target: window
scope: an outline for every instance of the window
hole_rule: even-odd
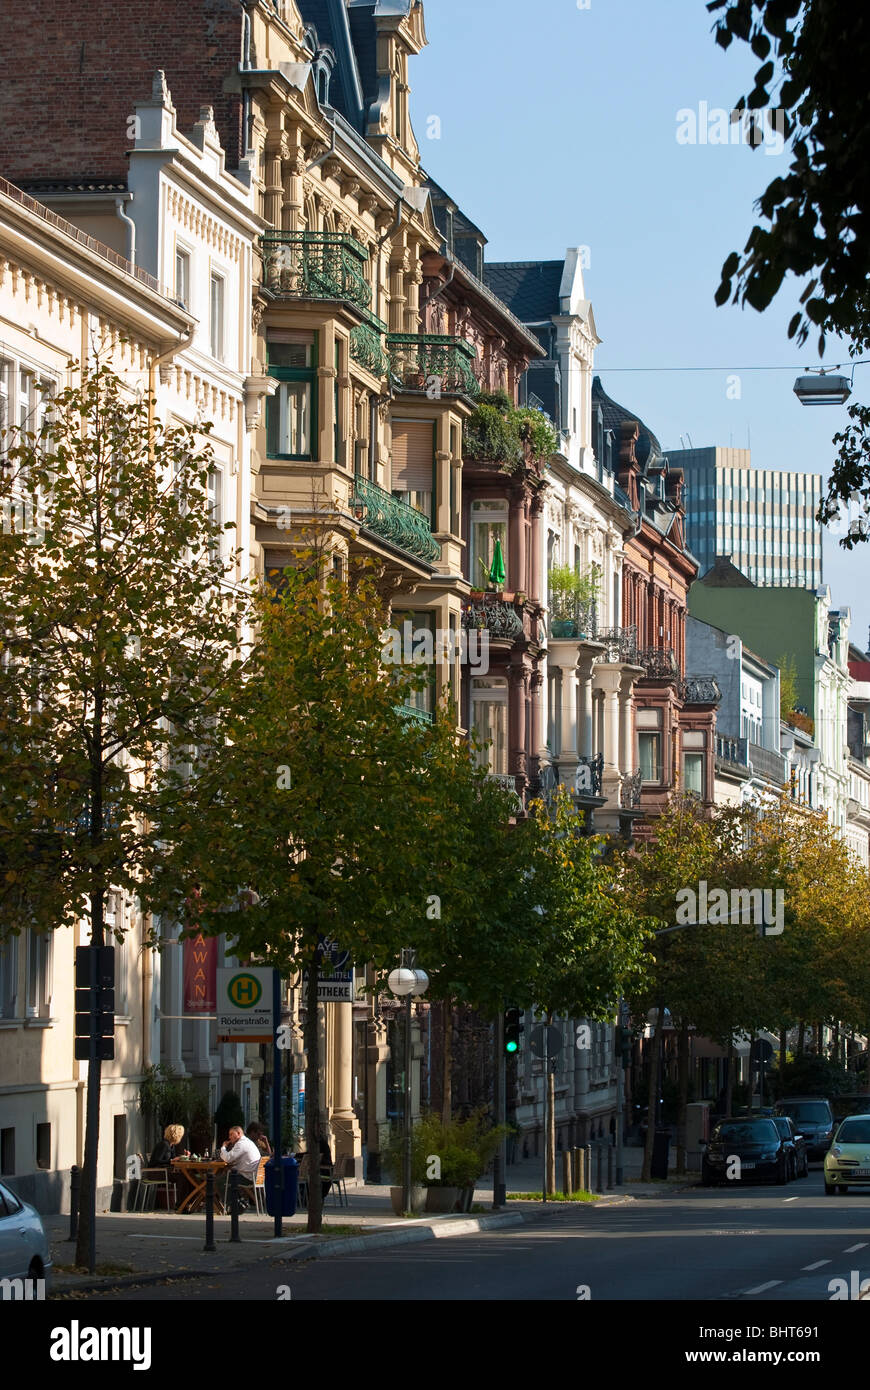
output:
[[[18,937],[7,937],[0,947],[0,1017],[9,1019],[16,1017],[18,1001]]]
[[[662,779],[662,711],[658,709],[639,709],[636,713],[636,723],[638,731],[638,766],[641,772],[642,781],[646,783],[660,783]]]
[[[434,427],[432,422],[394,419],[392,423],[392,465],[391,488],[392,494],[433,520],[434,462]]]
[[[212,273],[210,280],[210,343],[212,356],[219,361],[223,361],[225,352],[224,335],[225,301],[225,283],[222,276]]]
[[[208,500],[209,520],[218,527],[223,525],[223,472],[216,467],[208,473]],[[220,556],[222,548],[222,537],[215,537],[210,547],[210,555],[213,560]]]
[[[684,755],[684,792],[704,798],[704,768],[705,756],[704,752],[686,751]]]
[[[15,1129],[11,1127],[0,1130],[0,1172],[4,1175],[13,1175],[15,1171]]]
[[[115,1181],[123,1182],[126,1177],[127,1123],[127,1117],[124,1113],[113,1116],[113,1177]]]
[[[50,1014],[52,981],[52,932],[48,931],[42,933],[30,930],[28,934],[27,957],[27,981],[26,1012],[27,1018],[48,1018]]]
[[[268,398],[266,407],[267,455],[271,457],[310,460],[316,429],[316,398],[315,391],[317,356],[316,334],[290,330],[282,331],[274,330],[269,334],[267,346],[269,375],[278,379],[279,386],[274,396]]]
[[[405,703],[408,707],[431,716],[434,710],[435,698],[435,662],[438,657],[435,647],[435,614],[430,611],[395,613],[392,622],[401,635],[403,660],[408,657],[411,664],[418,663],[424,674],[428,673],[427,683],[421,688],[408,693]]]
[[[508,701],[507,680],[502,678],[474,678],[472,682],[472,728],[478,743],[485,745],[478,753],[480,764],[489,768],[490,773],[506,775],[508,771]]]
[[[191,260],[189,252],[177,246],[175,254],[175,297],[185,308],[190,309],[190,274]]]
[[[9,441],[5,433],[12,426],[12,411],[11,402],[13,365],[8,360],[0,359],[0,457],[4,454],[9,445]]]
[[[47,1122],[41,1122],[36,1124],[36,1162],[38,1169],[51,1169],[51,1124]]]
[[[496,541],[500,541],[506,572],[508,565],[507,530],[508,516],[508,500],[493,499],[473,502],[471,506],[471,540],[469,580],[478,587],[484,578],[484,571],[487,576],[492,565]]]

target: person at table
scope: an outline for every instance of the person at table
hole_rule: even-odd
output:
[[[245,1135],[254,1142],[257,1146],[261,1156],[271,1157],[273,1152],[272,1147],[266,1133],[262,1127],[258,1122],[254,1121],[249,1124]]]
[[[240,1184],[252,1187],[255,1183],[261,1157],[260,1151],[255,1142],[246,1136],[240,1126],[234,1126],[229,1131],[229,1143],[220,1149],[220,1157],[228,1167],[225,1195],[228,1190],[229,1179],[232,1171],[239,1173]]]
[[[166,1126],[163,1137],[154,1147],[148,1164],[149,1168],[164,1168],[168,1170],[170,1187],[173,1193],[176,1209],[179,1201],[179,1191],[175,1173],[171,1166],[174,1159],[189,1156],[189,1151],[183,1147],[184,1127],[179,1124],[171,1124]]]

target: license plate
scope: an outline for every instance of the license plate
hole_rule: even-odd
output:
[[[741,1165],[742,1169],[750,1169],[755,1168],[757,1162],[753,1161],[743,1161]]]
[[[860,1167],[853,1170],[851,1170],[854,1176],[865,1177],[870,1177],[870,1168],[864,1167]]]

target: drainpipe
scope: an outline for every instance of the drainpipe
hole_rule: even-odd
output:
[[[246,157],[250,151],[249,134],[251,107],[251,94],[246,85],[242,93],[242,122],[243,126],[242,141],[242,158]],[[243,24],[243,47],[242,66],[243,70],[249,70],[251,66],[251,19],[249,11],[244,7],[242,16]]]
[[[163,363],[172,358],[190,346],[193,340],[198,325],[195,321],[176,343],[172,344],[168,349],[153,359],[149,366],[149,399],[153,401],[155,394],[155,369],[159,369]],[[153,417],[153,405],[152,408],[152,419]]]
[[[127,243],[126,258],[131,264],[135,266],[136,238],[136,229],[134,221],[124,212],[124,203],[132,200],[132,193],[121,197],[116,197],[115,202],[116,215],[126,226],[127,230],[126,245]]]

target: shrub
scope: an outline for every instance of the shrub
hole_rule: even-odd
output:
[[[227,1091],[222,1097],[214,1116],[214,1122],[217,1127],[219,1138],[225,1138],[230,1128],[237,1126],[244,1127],[244,1114],[239,1097],[234,1091]]]

